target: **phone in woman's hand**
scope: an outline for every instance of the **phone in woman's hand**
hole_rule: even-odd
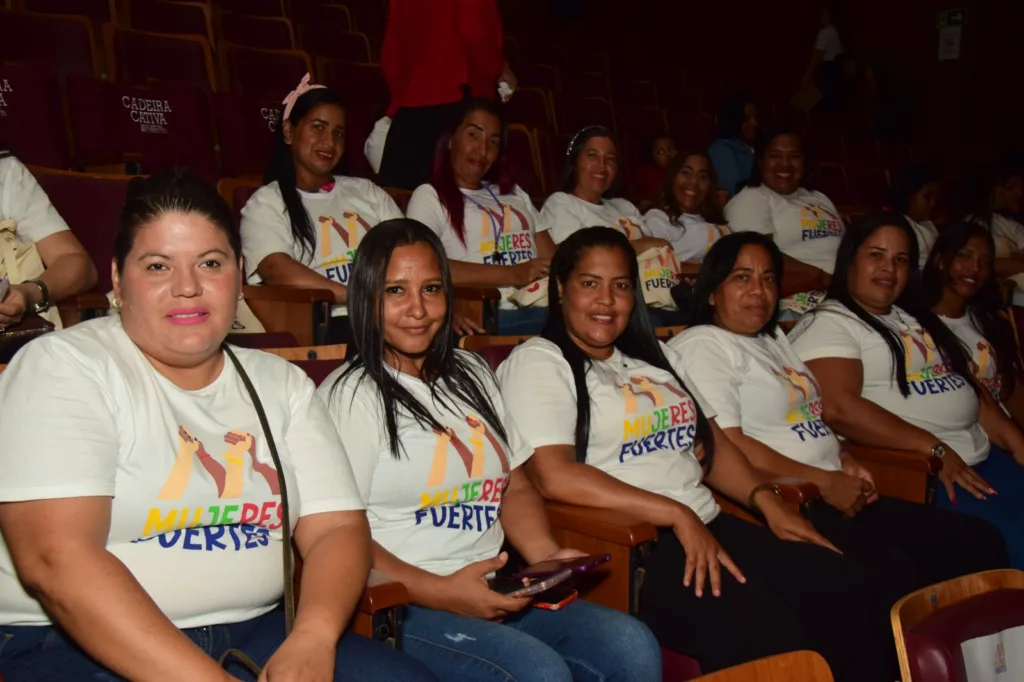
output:
[[[520,578],[510,578],[498,577],[488,580],[488,585],[491,590],[507,596],[518,598],[533,596],[544,592],[567,580],[572,574],[572,569],[564,569],[557,572],[548,572],[544,577],[531,582]]]
[[[538,578],[567,569],[574,573],[582,573],[587,572],[611,560],[611,554],[605,554],[591,555],[566,559],[558,559],[541,562],[528,567],[514,574],[513,578]]]

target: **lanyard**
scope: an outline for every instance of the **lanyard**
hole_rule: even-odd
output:
[[[508,207],[501,202],[488,185],[483,185],[496,203],[499,209],[502,213],[502,219],[500,223],[496,216],[473,197],[463,192],[463,196],[468,200],[475,205],[490,219],[494,241],[494,251],[492,259],[496,264],[501,264],[498,246],[498,242],[500,237],[504,231],[505,223],[508,217]]]

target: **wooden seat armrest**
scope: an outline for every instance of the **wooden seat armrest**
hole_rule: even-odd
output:
[[[302,303],[318,303],[325,302],[334,303],[334,295],[331,291],[324,289],[314,289],[302,287],[294,287],[282,285],[243,285],[243,297],[251,300]]]
[[[938,474],[942,467],[942,461],[936,457],[927,457],[915,452],[902,450],[877,448],[846,441],[843,445],[843,449],[859,460],[870,463],[931,475]]]
[[[657,529],[651,524],[618,512],[602,509],[547,501],[545,505],[549,521],[552,527],[559,528],[620,545],[633,547],[655,540],[657,536]]]
[[[777,477],[771,481],[778,486],[782,494],[782,499],[789,504],[802,505],[813,500],[821,499],[820,491],[817,485],[804,480],[791,477]]]
[[[98,292],[84,292],[65,299],[58,304],[58,309],[64,309],[82,311],[105,311],[109,309],[110,303],[106,295]]]
[[[409,603],[409,593],[404,584],[376,570],[371,570],[364,590],[361,597],[358,607],[359,612],[369,614]]]
[[[453,298],[466,301],[495,301],[500,300],[501,295],[498,289],[491,287],[473,287],[457,286],[453,288]]]

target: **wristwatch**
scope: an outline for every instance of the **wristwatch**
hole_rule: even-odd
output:
[[[932,446],[930,453],[930,456],[942,459],[948,450],[948,446],[941,441]]]
[[[47,286],[39,279],[33,279],[26,282],[27,283],[34,284],[40,289],[41,295],[40,301],[29,308],[28,312],[37,315],[48,310],[51,306],[49,291]]]

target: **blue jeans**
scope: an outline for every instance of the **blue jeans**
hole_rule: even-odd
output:
[[[988,458],[972,468],[999,493],[981,501],[961,488],[956,487],[956,503],[951,502],[941,481],[937,486],[935,500],[938,507],[985,519],[997,527],[1003,535],[1010,556],[1011,568],[1024,570],[1024,467],[1017,463],[1010,454],[992,444]]]
[[[548,307],[530,307],[529,308],[507,309],[496,309],[496,333],[503,335],[532,335],[540,334],[548,318]]]
[[[661,682],[661,656],[659,644],[649,629],[636,618],[577,599],[558,612],[529,607],[499,623],[415,606],[408,606],[404,623],[404,651],[423,662],[441,679],[492,682]]]
[[[55,628],[47,626],[0,626],[0,673],[6,682],[112,682],[124,680],[94,661],[65,634]],[[335,681],[437,682],[437,678],[422,663],[385,645],[347,631],[338,643]],[[217,659],[229,648],[240,649],[262,667],[284,640],[284,609],[278,608],[260,617],[239,623],[186,629],[181,631],[212,658]],[[228,669],[229,673],[243,680],[255,680],[242,666],[231,665]]]

